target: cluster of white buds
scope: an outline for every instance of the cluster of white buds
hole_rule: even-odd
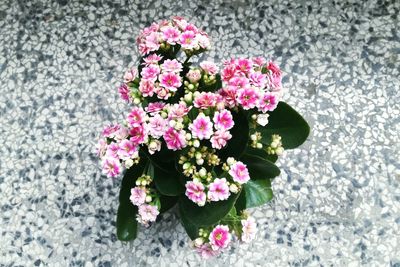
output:
[[[143,175],[139,177],[136,181],[136,185],[139,186],[147,186],[151,184],[152,180],[151,176],[147,175]]]
[[[283,154],[284,149],[282,145],[281,136],[276,134],[274,134],[273,136],[272,134],[272,139],[271,143],[269,147],[267,147],[266,152],[271,155],[275,155],[279,156]]]
[[[262,149],[263,146],[261,142],[260,142],[262,138],[262,136],[260,132],[255,132],[254,134],[250,135],[251,143],[251,145],[253,148]]]

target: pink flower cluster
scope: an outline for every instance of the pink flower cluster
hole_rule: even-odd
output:
[[[154,23],[150,26],[143,29],[136,40],[141,54],[145,55],[151,52],[157,51],[160,49],[168,49],[172,46],[180,45],[181,48],[185,51],[207,50],[210,49],[210,41],[208,35],[194,25],[188,22],[183,17],[173,17],[171,21],[165,20],[158,23]]]
[[[268,62],[263,58],[259,57],[254,59],[247,59],[243,58],[237,59],[233,59],[224,63],[224,67],[221,74],[222,79],[226,85],[217,92],[224,98],[225,105],[231,108],[240,106],[245,110],[256,108],[260,112],[264,113],[275,109],[281,96],[281,85],[282,73],[278,66],[272,62]]]

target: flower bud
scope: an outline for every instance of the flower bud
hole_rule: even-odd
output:
[[[133,164],[133,160],[131,159],[127,159],[124,163],[125,166],[128,170]]]
[[[227,164],[229,165],[233,165],[235,163],[235,159],[233,157],[229,157],[227,160]]]
[[[232,184],[229,186],[229,190],[233,193],[234,193],[234,194],[238,192],[239,190],[238,186],[236,184]]]
[[[187,163],[184,163],[182,167],[184,171],[185,170],[188,169],[191,167],[191,163],[189,162],[185,162]]]
[[[262,149],[263,146],[262,143],[257,143],[256,146],[257,149]]]
[[[200,147],[200,141],[198,140],[194,140],[193,143],[193,147],[197,147],[196,148]]]
[[[148,203],[152,201],[152,197],[149,195],[147,195],[145,199],[146,202]]]
[[[200,247],[204,242],[203,238],[199,237],[200,238],[196,238],[194,241],[194,245],[197,247]]]
[[[275,152],[276,152],[277,157],[278,156],[282,155],[284,150],[283,147],[278,147]]]
[[[199,172],[198,171],[199,176],[203,178],[204,177],[207,175],[207,172],[205,168],[201,168]]]
[[[202,159],[197,159],[196,161],[197,165],[203,165],[204,161],[204,159],[200,158]]]

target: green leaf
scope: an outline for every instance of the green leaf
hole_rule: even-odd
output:
[[[224,161],[229,157],[240,158],[247,146],[249,138],[249,124],[245,112],[242,110],[237,111],[239,112],[232,111],[233,119],[235,123],[234,127],[230,131],[232,137],[229,141],[227,146],[223,149],[219,150],[219,154]]]
[[[137,220],[136,222],[137,207],[132,204],[129,199],[130,193],[131,188],[135,187],[135,183],[137,178],[142,175],[146,161],[142,159],[138,165],[133,166],[125,172],[125,174],[121,183],[121,187],[119,197],[119,202],[120,202],[117,213],[117,236],[119,240],[124,241],[128,241],[136,238],[137,232]]]
[[[168,196],[162,195],[160,196],[160,200],[161,206],[160,213],[163,213],[167,211],[173,207],[177,202],[178,201],[178,197],[174,196]]]
[[[246,149],[245,154],[257,156],[274,163],[277,161],[278,157],[277,155],[272,155],[267,153],[265,150],[261,149],[254,148],[250,146]]]
[[[182,207],[180,204],[179,210],[180,214],[180,218],[182,225],[190,238],[193,240],[197,238],[198,236],[199,231],[199,227],[190,222],[183,214],[182,216]]]
[[[246,203],[245,207],[248,208],[256,207],[264,204],[270,201],[273,197],[273,193],[271,187],[271,183],[269,179],[264,179],[262,180],[250,180],[245,184],[243,186],[241,195],[242,194],[243,194],[246,201]]]
[[[242,161],[247,165],[251,179],[260,179],[273,178],[279,175],[280,173],[280,169],[273,163],[269,161],[256,156],[245,154],[239,159]]]
[[[136,206],[129,202],[121,202],[118,209],[117,216],[117,223],[116,221],[117,229],[117,236],[119,240],[123,241],[127,241],[135,239],[137,235],[137,222],[136,218],[137,212],[138,211]]]
[[[204,207],[200,207],[185,196],[181,196],[179,200],[179,204],[182,217],[185,217],[185,219],[192,224],[198,226],[209,226],[215,224],[228,214],[235,202],[239,194],[232,194],[227,200],[207,203]]]
[[[310,131],[310,127],[300,114],[299,114],[291,107],[287,104],[283,102],[280,102],[275,110],[271,112],[269,118],[268,117],[269,123],[264,127],[258,126],[256,130],[261,132],[263,136],[262,143],[269,145],[271,142],[271,136],[274,134],[279,134],[282,138],[282,144],[285,149],[292,149],[297,147],[304,143],[308,136]]]
[[[184,191],[184,187],[180,181],[180,173],[176,171],[176,170],[173,163],[170,163],[170,165],[168,169],[162,169],[156,166],[152,165],[154,169],[154,174],[153,179],[156,187],[161,194],[168,196],[177,196],[183,193]]]

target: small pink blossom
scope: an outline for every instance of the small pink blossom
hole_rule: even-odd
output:
[[[237,90],[235,87],[231,86],[228,86],[223,88],[218,91],[218,94],[223,97],[225,105],[230,108],[232,108],[236,106],[237,104],[236,96],[237,92]]]
[[[186,76],[189,80],[191,83],[195,83],[199,81],[201,78],[201,74],[200,70],[196,69],[191,69],[186,75]]]
[[[130,136],[131,136],[129,140],[135,144],[136,146],[143,143],[146,139],[147,136],[146,135],[145,129],[142,124],[138,126],[135,126],[131,128],[129,132]]]
[[[157,98],[166,100],[167,99],[169,98],[170,94],[169,89],[162,87],[158,87],[156,88],[155,89],[155,93],[157,94]]]
[[[198,247],[196,247],[196,250],[203,259],[208,259],[212,257],[216,256],[220,254],[220,250],[213,250],[210,245],[211,244],[205,243],[207,244],[203,244]]]
[[[215,75],[218,71],[218,69],[215,63],[213,62],[208,61],[204,61],[200,63],[200,66],[207,74],[211,75]]]
[[[204,49],[210,49],[211,45],[210,40],[207,34],[204,33],[200,33],[196,35],[196,39],[197,41],[199,46]]]
[[[211,143],[212,147],[217,149],[221,149],[226,146],[228,139],[229,141],[232,137],[232,135],[228,132],[230,131],[221,130],[217,130],[211,138]]]
[[[160,33],[156,32],[151,32],[145,39],[145,46],[144,50],[146,53],[146,54],[150,52],[158,50],[160,46],[159,40],[161,36],[160,37]]]
[[[208,192],[207,196],[209,200],[213,201],[217,201],[224,200],[228,199],[230,195],[229,187],[226,178],[216,178],[208,187]]]
[[[138,186],[131,189],[130,201],[131,201],[133,205],[138,206],[139,206],[145,203],[146,196],[146,192],[144,188]]]
[[[105,174],[108,176],[112,177],[116,177],[121,171],[121,165],[118,159],[111,157],[108,157],[104,158],[102,166],[103,172]]]
[[[209,239],[211,246],[213,250],[219,250],[227,247],[229,244],[231,240],[231,235],[229,231],[229,227],[225,225],[217,225],[210,234]]]
[[[258,101],[258,97],[259,98],[257,91],[252,88],[244,88],[246,89],[242,89],[238,90],[238,94],[237,99],[238,103],[242,105],[243,109],[248,110],[255,107]]]
[[[178,131],[171,127],[165,132],[165,133],[163,137],[167,145],[168,149],[174,150],[179,150],[185,147],[186,145],[185,132],[182,130]]]
[[[197,117],[193,122],[193,123],[189,125],[189,128],[192,132],[192,136],[201,140],[206,139],[210,139],[210,138],[213,133],[213,128],[212,130],[213,125],[209,117],[204,115],[203,113],[200,113]]]
[[[128,86],[125,83],[121,85],[118,89],[118,91],[122,99],[128,102],[130,101],[129,95],[130,91]]]
[[[158,114],[154,115],[156,116],[150,118],[149,120],[148,129],[150,135],[156,138],[163,136],[166,130],[167,125],[167,121]]]
[[[154,81],[145,79],[141,79],[139,86],[139,90],[145,98],[146,97],[151,97],[154,93]]]
[[[132,126],[135,126],[140,125],[144,122],[146,115],[144,111],[141,107],[133,107],[127,118],[128,123]]]
[[[127,159],[131,157],[132,157],[137,150],[137,148],[134,143],[126,139],[124,140],[122,140],[119,144],[119,148],[117,153],[120,159]]]
[[[116,125],[109,125],[104,128],[102,132],[102,136],[107,137],[113,137],[115,132],[119,130],[121,126],[118,124],[114,124]]]
[[[160,68],[158,65],[152,64],[148,66],[143,68],[141,72],[141,75],[143,79],[149,80],[153,81],[153,82],[157,80],[157,77],[160,72]]]
[[[122,140],[127,138],[129,134],[129,130],[128,129],[124,127],[121,127],[113,134],[115,139],[118,140]]]
[[[255,57],[257,58],[253,58],[253,64],[254,64],[259,67],[263,66],[266,62],[265,58],[261,57]]]
[[[223,81],[227,82],[231,80],[236,74],[236,66],[232,65],[227,65],[223,70],[221,75],[223,80]]]
[[[175,59],[172,60],[168,59],[166,60],[165,60],[161,66],[161,69],[165,72],[172,72],[177,73],[181,72],[183,68],[182,64]]]
[[[278,103],[277,99],[275,95],[270,93],[265,93],[263,97],[259,100],[258,107],[259,110],[264,113],[268,111],[272,111],[273,110],[277,107]]]
[[[185,187],[186,187],[186,191],[185,195],[192,201],[200,206],[204,206],[204,205],[206,201],[206,193],[204,192],[205,188],[203,184],[201,182],[195,181],[187,181]]]
[[[169,73],[165,73],[161,74],[159,78],[161,86],[165,87],[165,88],[170,90],[174,92],[175,91],[182,85],[181,81],[181,77],[177,74],[176,73],[168,72]]]
[[[228,83],[230,87],[231,86],[236,87],[238,89],[244,88],[248,88],[250,84],[250,80],[245,77],[232,77],[234,78],[230,79]]]
[[[214,93],[208,92],[203,92],[197,95],[196,95],[193,103],[196,108],[205,109],[209,108],[210,107],[214,107],[216,103],[216,96]]]
[[[163,57],[158,55],[154,53],[144,58],[144,62],[143,65],[147,66],[154,65],[158,65],[158,63]]]
[[[104,139],[100,139],[98,142],[98,144],[96,146],[96,152],[99,157],[103,157],[105,155],[107,148],[107,143]]]
[[[239,58],[236,65],[236,69],[240,72],[244,73],[248,73],[252,68],[252,61],[248,59],[241,58],[240,60]]]
[[[234,125],[233,117],[230,111],[225,109],[224,110],[218,111],[215,112],[213,120],[214,122],[214,127],[217,129],[223,130],[227,130],[231,129]]]
[[[180,102],[180,103],[172,105],[169,110],[168,117],[170,119],[182,118],[183,117],[190,111],[191,107],[187,107],[186,103],[182,102]]]
[[[279,67],[279,66],[274,63],[275,62],[270,61],[267,66],[267,68],[271,73],[270,77],[269,75],[270,86],[274,89],[279,89],[281,88],[282,72]]]
[[[254,219],[255,218],[249,217],[245,220],[241,220],[242,228],[242,232],[241,239],[242,241],[247,243],[254,239],[256,235],[257,231],[257,225]]]
[[[232,177],[234,181],[240,183],[238,184],[243,184],[247,182],[250,179],[249,172],[246,165],[241,162],[242,161],[238,161],[232,165],[229,171],[229,173]]]
[[[164,40],[168,43],[174,45],[179,41],[180,33],[180,32],[177,28],[169,26],[165,27],[163,27],[161,31],[162,31]]]
[[[138,72],[136,68],[131,68],[131,69],[127,71],[124,75],[124,82],[127,83],[132,81],[138,76]]]
[[[105,154],[106,157],[117,158],[118,158],[119,145],[115,142],[111,142],[107,147]]]
[[[138,211],[138,216],[137,220],[141,223],[145,225],[148,225],[149,222],[154,222],[159,214],[159,212],[156,206],[147,204],[142,204],[144,205],[140,205]]]
[[[259,88],[264,88],[266,86],[267,82],[267,75],[260,72],[254,72],[250,74],[249,77],[250,80],[253,85]]]
[[[196,36],[196,34],[192,31],[186,31],[181,35],[179,44],[180,43],[183,49],[191,49],[195,48],[196,44],[195,40]]]
[[[152,114],[157,113],[162,110],[165,106],[166,104],[162,102],[151,102],[153,103],[149,103],[147,107],[145,109],[148,113]]]

